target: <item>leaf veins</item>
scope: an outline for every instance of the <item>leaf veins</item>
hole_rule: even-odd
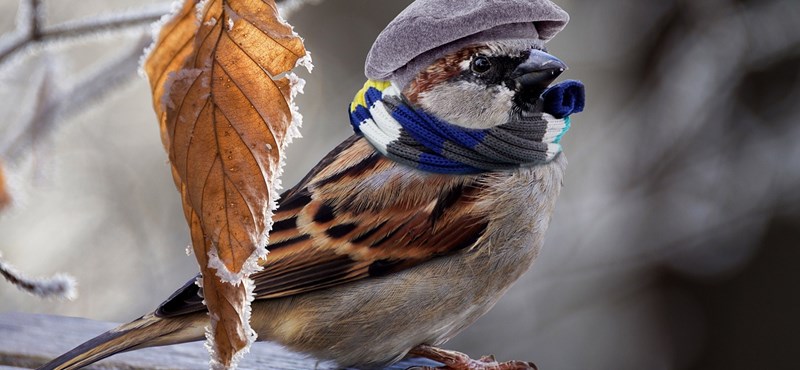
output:
[[[277,193],[275,187],[284,147],[292,132],[292,82],[287,77],[275,78],[290,72],[307,53],[300,38],[279,16],[274,0],[211,0],[204,2],[198,14],[196,0],[187,0],[163,26],[144,68],[150,80],[155,110],[160,122],[162,140],[169,156],[175,182],[180,191],[196,257],[203,273],[204,296],[212,318],[211,332],[218,360],[225,368],[233,366],[235,357],[254,339],[247,318],[250,296],[247,276],[258,270],[257,259],[266,256],[266,238]]]

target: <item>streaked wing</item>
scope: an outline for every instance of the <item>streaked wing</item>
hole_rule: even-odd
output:
[[[406,269],[439,256],[474,246],[483,235],[487,222],[476,204],[477,193],[483,189],[475,177],[427,174],[399,165],[380,156],[364,139],[354,136],[335,149],[294,188],[283,195],[273,219],[274,223],[270,236],[269,255],[262,263],[264,270],[253,275],[256,299],[267,299],[295,295],[370,277],[382,276]],[[157,313],[162,316],[170,316],[205,309],[197,297],[198,287],[188,283],[160,307]]]

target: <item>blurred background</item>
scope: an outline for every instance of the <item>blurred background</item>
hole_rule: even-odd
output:
[[[573,17],[569,27],[549,44],[549,51],[571,65],[564,78],[584,80],[589,104],[563,142],[570,166],[545,248],[535,266],[488,315],[447,345],[474,356],[493,353],[500,359],[534,360],[543,370],[627,369],[798,369],[796,355],[800,347],[800,121],[800,2],[793,0],[669,0],[647,1],[601,0],[556,0]],[[186,256],[187,229],[158,132],[147,82],[135,73],[147,26],[135,26],[66,40],[56,40],[0,59],[0,155],[16,204],[0,216],[0,249],[6,260],[33,276],[65,271],[78,279],[80,294],[73,302],[43,301],[21,293],[9,284],[0,283],[0,312],[48,313],[124,322],[153,308],[197,271],[194,257]],[[284,182],[288,187],[300,179],[325,153],[351,134],[345,107],[363,82],[363,61],[378,32],[411,1],[319,0],[300,8],[289,18],[313,54],[315,66],[298,103],[304,116],[303,138],[290,145]],[[46,24],[55,25],[117,14],[150,16],[170,8],[162,0],[47,1]],[[7,36],[0,49],[6,51],[20,6],[17,0],[0,0],[0,31]]]

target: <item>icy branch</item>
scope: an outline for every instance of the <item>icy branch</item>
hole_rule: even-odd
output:
[[[21,0],[17,29],[12,33],[3,36],[0,40],[0,66],[20,53],[29,49],[34,46],[54,42],[65,42],[79,40],[86,37],[100,35],[111,32],[142,28],[157,21],[164,15],[169,13],[171,5],[167,3],[158,4],[139,9],[66,22],[49,27],[45,26],[44,17],[44,6],[41,0]],[[323,0],[277,0],[283,17],[288,17],[304,5],[318,3]]]
[[[0,274],[9,282],[24,291],[42,298],[52,298],[72,300],[76,297],[76,283],[74,278],[68,275],[62,274],[58,274],[50,278],[43,279],[41,278],[30,278],[25,276],[8,263],[4,261],[0,254]]]
[[[132,11],[128,11],[98,16],[97,17],[70,21],[66,22],[47,28],[41,37],[49,40],[72,39],[80,38],[86,36],[113,31],[139,27],[147,25],[159,19],[160,17],[169,12],[169,4],[159,4],[157,5],[148,7]]]
[[[19,18],[27,18],[18,20],[17,29],[13,33],[4,35],[0,43],[0,64],[4,64],[20,53],[38,45],[45,45],[50,42],[57,41],[70,41],[80,39],[88,36],[100,34],[112,31],[143,27],[157,20],[169,10],[168,6],[162,5],[148,7],[133,11],[124,12],[112,15],[103,15],[88,19],[67,22],[49,27],[44,24],[44,8],[40,0],[22,0]]]
[[[21,159],[25,153],[34,143],[45,135],[51,133],[57,124],[78,113],[90,105],[109,96],[109,92],[134,76],[138,66],[138,59],[144,47],[150,42],[148,37],[142,37],[135,45],[115,59],[109,62],[104,66],[89,74],[71,86],[61,91],[56,90],[52,85],[53,76],[46,75],[42,82],[34,109],[33,116],[11,135],[0,144],[0,156],[13,163]]]
[[[31,12],[30,13],[29,28],[31,36],[35,39],[39,39],[44,23],[44,15],[45,15],[42,3],[42,0],[29,0]]]

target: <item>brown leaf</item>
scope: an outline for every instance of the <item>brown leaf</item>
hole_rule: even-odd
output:
[[[0,210],[3,210],[11,205],[12,199],[8,190],[8,186],[7,181],[5,177],[4,169],[1,162],[0,165]]]
[[[166,113],[161,102],[168,87],[166,83],[169,75],[181,69],[186,59],[193,50],[195,35],[199,26],[196,13],[196,7],[198,0],[186,0],[177,12],[164,22],[145,62],[143,68],[150,82],[152,92],[154,109],[159,119],[162,141],[167,151],[169,152],[168,139],[166,128]]]
[[[201,268],[204,297],[212,318],[213,345],[219,361],[226,368],[234,366],[236,357],[252,340],[253,334],[248,322],[251,282],[247,277],[259,269],[257,260],[266,254],[266,238],[276,197],[275,186],[285,145],[292,135],[292,78],[273,78],[291,71],[306,54],[302,41],[279,16],[274,0],[210,0],[204,3],[199,23],[196,18],[195,0],[187,0],[171,20],[166,22],[144,67],[150,79],[156,113],[159,117],[164,145],[169,154],[174,178],[180,191],[196,257]]]

